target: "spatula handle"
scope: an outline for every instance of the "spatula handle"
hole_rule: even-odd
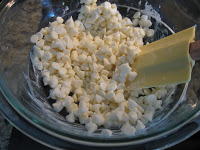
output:
[[[196,41],[190,44],[189,52],[191,57],[192,57],[193,60],[200,60],[200,40],[198,41]]]

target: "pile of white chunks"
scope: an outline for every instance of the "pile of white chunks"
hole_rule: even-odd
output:
[[[89,133],[95,132],[98,127],[104,127],[101,132],[102,136],[111,136],[112,132],[109,128],[119,128],[126,135],[133,135],[138,130],[144,129],[146,124],[152,120],[156,109],[161,108],[162,100],[158,100],[167,94],[166,87],[160,87],[149,89],[142,89],[127,91],[125,90],[127,82],[132,82],[136,78],[137,74],[131,67],[134,63],[134,61],[139,55],[141,51],[140,48],[143,44],[143,37],[152,37],[155,31],[149,28],[152,24],[146,15],[141,15],[139,11],[135,13],[132,21],[128,18],[123,18],[117,9],[116,5],[109,2],[105,2],[97,7],[96,0],[81,0],[82,6],[79,12],[78,20],[74,21],[72,17],[65,22],[61,17],[57,17],[56,21],[49,23],[49,27],[42,28],[40,31],[31,37],[31,42],[35,43],[33,55],[31,57],[33,65],[40,71],[43,78],[44,86],[51,86],[50,94],[50,98],[55,99],[53,106],[54,110],[60,112],[64,107],[69,114],[65,117],[68,122],[73,123],[77,120],[82,124],[84,124]],[[69,96],[70,92],[74,94]]]

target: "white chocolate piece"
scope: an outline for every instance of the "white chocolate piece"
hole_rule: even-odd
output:
[[[101,132],[101,136],[105,137],[109,137],[112,136],[112,131],[108,129],[103,129]]]
[[[126,135],[131,136],[129,135],[134,135],[136,130],[136,129],[127,122],[128,123],[126,123],[121,127],[121,131]]]
[[[30,40],[32,43],[36,43],[38,40],[38,36],[36,35],[32,35],[30,39]]]
[[[89,134],[90,132],[90,134],[96,131],[97,129],[97,125],[91,122],[89,124],[88,122],[85,126],[88,131]]]

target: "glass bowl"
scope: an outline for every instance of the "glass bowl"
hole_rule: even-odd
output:
[[[29,55],[32,50],[32,45],[29,40],[31,36],[43,27],[48,26],[49,22],[54,21],[56,16],[62,16],[65,20],[72,15],[74,19],[77,17],[77,11],[80,7],[79,0],[10,0],[3,0],[0,5],[0,87],[2,94],[7,101],[14,109],[18,113],[33,126],[40,130],[57,139],[75,144],[92,147],[114,147],[135,146],[141,144],[146,144],[152,141],[171,134],[195,118],[199,114],[200,106],[200,79],[200,63],[198,60],[193,68],[191,83],[182,84],[178,85],[174,94],[174,88],[170,90],[168,97],[165,97],[163,110],[157,111],[153,121],[148,125],[146,129],[136,133],[134,136],[125,136],[118,130],[113,130],[113,136],[106,138],[99,136],[101,129],[99,129],[93,134],[88,134],[84,126],[76,123],[72,124],[66,122],[64,117],[58,113],[54,112],[47,98],[49,89],[45,88],[41,81],[40,73],[31,66]],[[122,15],[131,18],[135,12],[139,10],[143,13],[149,12],[154,22],[153,28],[157,31],[155,38],[145,39],[145,42],[153,41],[164,37],[175,32],[177,32],[192,26],[196,26],[196,40],[200,40],[200,2],[194,0],[190,1],[182,0],[174,0],[170,1],[164,0],[149,0],[148,2],[144,0],[110,0],[110,2],[118,4],[118,9]],[[152,6],[152,10],[144,9],[147,4]],[[104,0],[99,0],[98,4],[104,2]],[[172,102],[169,97],[173,94]],[[70,8],[67,12],[67,6]],[[60,112],[64,114],[65,112]]]

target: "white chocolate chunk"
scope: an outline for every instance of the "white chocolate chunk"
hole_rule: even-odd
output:
[[[124,64],[123,64],[119,67],[121,72],[124,74],[129,74],[131,72],[131,68],[128,63]]]
[[[136,18],[134,19],[139,18],[140,18],[141,13],[140,12],[136,12],[133,16],[133,18]]]
[[[105,118],[100,114],[98,114],[94,113],[93,115],[92,122],[96,124],[98,126],[100,126],[104,124]]]
[[[70,114],[66,116],[66,120],[71,123],[74,123],[75,121],[75,117],[74,113],[70,113]]]
[[[136,129],[127,122],[121,127],[121,131],[126,135],[130,135],[128,136],[133,135],[134,135],[136,130]]]
[[[30,40],[32,43],[36,43],[38,40],[38,36],[36,35],[32,35],[30,39]]]
[[[148,20],[148,16],[146,15],[142,15],[141,18],[142,21],[144,21]]]
[[[108,129],[103,129],[101,132],[101,136],[105,137],[109,137],[112,136],[112,131]]]
[[[89,122],[91,123],[87,123],[85,126],[88,131],[89,134],[90,132],[90,134],[96,131],[97,129],[97,125],[95,123]]]
[[[53,69],[59,70],[61,66],[60,65],[59,63],[55,62],[54,61],[51,65]]]
[[[115,95],[116,94],[112,91],[108,91],[110,92],[107,92],[105,96],[107,100],[112,101]]]
[[[74,102],[73,98],[71,96],[67,96],[62,103],[63,106],[67,108],[67,109],[71,107],[71,106]]]
[[[111,8],[111,3],[109,2],[104,2],[102,5],[104,8],[109,9]]]
[[[130,122],[133,124],[135,124],[138,119],[138,116],[136,112],[135,111],[131,111],[131,113],[130,111],[128,115],[129,115]]]
[[[50,60],[53,56],[51,52],[47,51],[45,51],[44,54],[43,58],[46,60]]]
[[[107,91],[115,91],[117,88],[117,84],[113,82],[114,83],[109,83],[106,88]]]
[[[114,100],[116,103],[120,103],[124,101],[125,99],[124,100],[124,95],[122,93],[118,93],[114,96]]]
[[[66,74],[67,72],[66,68],[63,68],[63,67],[58,70],[59,75],[61,75],[61,76]]]
[[[61,101],[57,102],[53,104],[53,108],[56,112],[60,112],[63,108],[63,106],[61,102],[59,102]]]
[[[52,39],[58,39],[58,35],[57,32],[53,31],[52,31],[50,35]]]
[[[64,20],[60,17],[57,17],[56,19],[58,23],[62,24]]]
[[[137,121],[136,130],[140,130],[145,128],[145,125],[139,120]]]
[[[133,19],[132,22],[133,26],[137,26],[139,23],[139,19],[135,18],[137,19]]]
[[[154,35],[154,30],[152,29],[150,29],[146,31],[146,36],[149,37],[153,37]]]

